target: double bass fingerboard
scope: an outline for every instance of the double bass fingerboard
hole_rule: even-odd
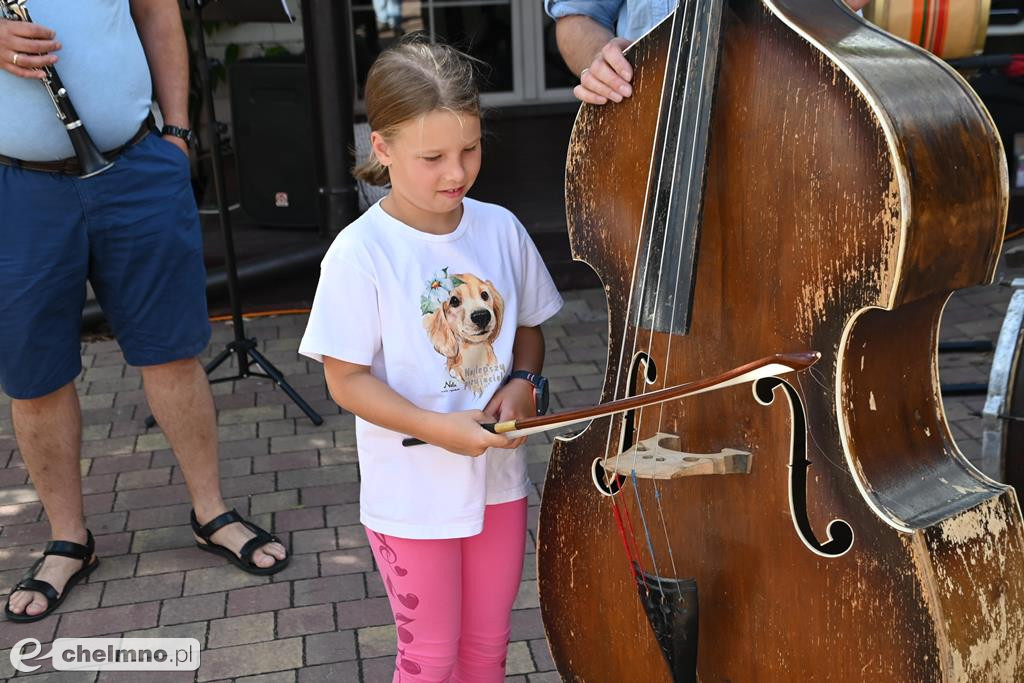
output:
[[[686,334],[690,327],[707,162],[711,115],[721,49],[722,7],[724,0],[683,0],[679,9],[674,13],[669,54],[677,57],[668,63],[651,168],[645,217],[648,239],[638,263],[638,278],[643,284],[639,303],[641,314],[638,320],[641,328],[673,334]]]

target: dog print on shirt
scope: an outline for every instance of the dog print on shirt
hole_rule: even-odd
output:
[[[421,296],[421,309],[423,326],[435,350],[445,358],[448,374],[476,395],[481,395],[486,387],[494,382],[501,382],[505,374],[505,365],[497,361],[492,344],[500,333],[504,310],[504,300],[492,283],[469,273],[451,274],[444,268],[428,281],[426,290]]]

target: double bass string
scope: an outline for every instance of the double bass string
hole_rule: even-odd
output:
[[[638,274],[641,279],[640,289],[639,293],[634,294],[635,287],[631,286],[630,291],[629,306],[636,305],[636,312],[635,329],[630,358],[628,366],[624,365],[626,350],[625,343],[620,348],[619,365],[620,371],[616,380],[614,396],[619,397],[621,392],[623,379],[622,367],[627,367],[627,383],[632,376],[632,368],[637,352],[637,333],[639,329],[644,308],[644,299],[646,295],[647,273],[651,265],[653,250],[653,240],[648,240],[647,251],[644,257],[643,268],[639,273],[634,272],[634,285]],[[606,463],[612,448],[614,433],[614,419],[608,423],[605,450],[602,460],[602,466]],[[636,537],[627,507],[621,506],[621,513],[625,513],[626,520],[630,530],[630,537],[636,547]],[[673,21],[671,41],[675,42],[676,34],[683,17],[677,10],[677,14]],[[620,423],[619,435],[616,455],[624,450],[624,431]],[[610,496],[615,516],[620,516],[618,496],[614,494]],[[656,190],[652,199],[648,194],[648,198],[654,202],[654,209],[648,214],[645,207],[645,215],[652,215],[656,213],[657,203],[660,199],[659,194]],[[639,555],[639,549],[637,546],[637,567],[631,567],[631,571],[639,577],[644,575],[640,572]],[[662,177],[665,158],[663,152],[657,169],[658,179]],[[633,434],[637,434],[642,413],[642,407],[638,412],[634,423],[636,427]],[[644,378],[648,376],[649,366],[647,360],[642,360]],[[614,478],[620,489],[625,479],[616,473]],[[648,535],[648,549],[654,562],[654,551]],[[660,575],[655,568],[655,577],[659,584],[659,589],[662,589]],[[642,241],[638,241],[636,262],[640,261],[639,257]],[[642,501],[637,497],[638,508],[643,515],[643,508]],[[673,97],[675,86],[675,78],[671,85]],[[677,53],[675,68],[679,69],[678,55]],[[629,545],[626,544],[627,557],[630,555]],[[659,126],[663,126],[666,122],[659,122]],[[638,296],[639,302],[635,301],[634,296]],[[607,471],[605,471],[606,483],[607,487]],[[633,483],[635,492],[638,487]],[[653,187],[657,188],[659,184],[655,183]],[[666,97],[663,90],[662,98]],[[644,581],[645,589],[648,584]]]
[[[702,38],[701,66],[698,79],[695,108],[698,113],[698,121],[707,91],[707,80],[706,75],[710,51],[717,48],[717,41],[711,40],[715,24],[719,19],[715,14],[715,0],[709,0],[704,5],[698,0],[694,15],[687,64],[692,63],[692,57],[698,37]],[[683,213],[684,221],[689,215],[691,202],[703,186],[703,182],[698,182],[695,188],[695,176],[699,175],[697,147],[700,130],[695,130],[692,138],[685,190],[686,191]],[[674,558],[673,548],[669,538],[663,509],[661,493],[655,478],[654,483],[654,491],[658,509],[665,535],[667,548],[674,576],[678,576]],[[672,309],[665,355],[664,367],[669,368],[676,313],[679,307],[677,303]],[[669,285],[677,288],[685,252],[680,250],[677,259],[674,278]],[[684,93],[684,108],[688,106],[692,97],[686,94],[690,89],[691,80],[688,76]],[[708,21],[706,32],[701,36],[699,30],[699,18],[705,16]],[[657,425],[661,425],[664,418],[665,404],[660,404],[658,419]],[[675,192],[677,185],[675,175],[678,164],[673,164],[673,175],[672,192]],[[694,218],[694,222],[699,222],[699,215]]]
[[[679,70],[692,63],[698,44],[700,17],[710,12],[700,0],[695,0],[691,5],[683,8],[681,17],[684,24],[689,15],[691,23],[685,62],[682,50],[676,50],[675,70],[671,86],[671,96],[674,100],[677,95]],[[639,451],[634,450],[633,461],[633,486],[654,571],[660,582],[661,573],[657,561],[657,555],[649,531],[643,504],[640,495],[635,466]],[[652,485],[659,517],[674,577],[678,574],[658,482],[654,479]],[[694,192],[694,168],[696,139],[691,141],[691,152],[685,187],[684,220],[689,212],[690,201]],[[657,282],[654,293],[656,310],[663,282],[667,281],[669,287],[676,287],[684,253],[680,251],[677,260],[674,279],[667,279],[664,267],[659,267]],[[673,196],[679,186],[677,177],[679,152],[685,136],[679,135],[675,142],[676,147],[670,171],[671,181],[667,200],[671,208]],[[672,337],[677,306],[673,306],[668,330],[669,338],[662,373],[662,382],[667,382]],[[688,73],[683,82],[682,111],[694,99],[692,75]],[[703,49],[701,74],[706,66],[709,41],[705,37],[701,42]],[[667,226],[663,233],[660,254],[666,254],[670,232]],[[643,422],[644,412],[642,407],[637,413],[635,434],[639,436]],[[704,81],[702,77],[697,84],[696,98],[699,105],[704,94]],[[653,323],[647,346],[647,358],[652,358],[654,333]],[[659,166],[659,180],[665,171],[665,155],[663,151]],[[657,203],[663,199],[660,192],[654,192],[655,209],[650,215],[657,215]],[[648,294],[645,277],[642,286],[641,303]],[[647,264],[649,268],[654,244],[649,243]],[[659,410],[657,424],[660,425],[664,415],[664,404]],[[637,323],[639,329],[640,315],[646,307],[640,305]],[[666,221],[673,217],[666,215]],[[676,26],[680,23],[677,17]]]

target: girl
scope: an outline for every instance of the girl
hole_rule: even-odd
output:
[[[483,430],[478,424],[535,415],[535,385],[543,361],[544,341],[538,326],[561,308],[561,299],[526,230],[507,209],[466,198],[482,164],[479,96],[468,57],[447,46],[408,39],[380,55],[367,76],[366,107],[371,129],[372,158],[355,170],[358,178],[390,187],[390,193],[339,234],[322,262],[320,283],[299,352],[322,362],[332,399],[357,416],[361,516],[394,613],[399,642],[394,681],[503,681],[512,606],[522,576],[529,485],[521,442]],[[406,448],[400,442],[410,435],[429,444]]]

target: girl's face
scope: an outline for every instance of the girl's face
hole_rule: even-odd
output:
[[[476,180],[481,164],[481,120],[475,115],[444,110],[437,110],[403,123],[393,137],[386,139],[377,132],[371,133],[371,143],[378,160],[389,169],[392,188],[387,200],[389,213],[412,226],[428,232],[449,232],[456,228],[461,217],[461,201]]]

